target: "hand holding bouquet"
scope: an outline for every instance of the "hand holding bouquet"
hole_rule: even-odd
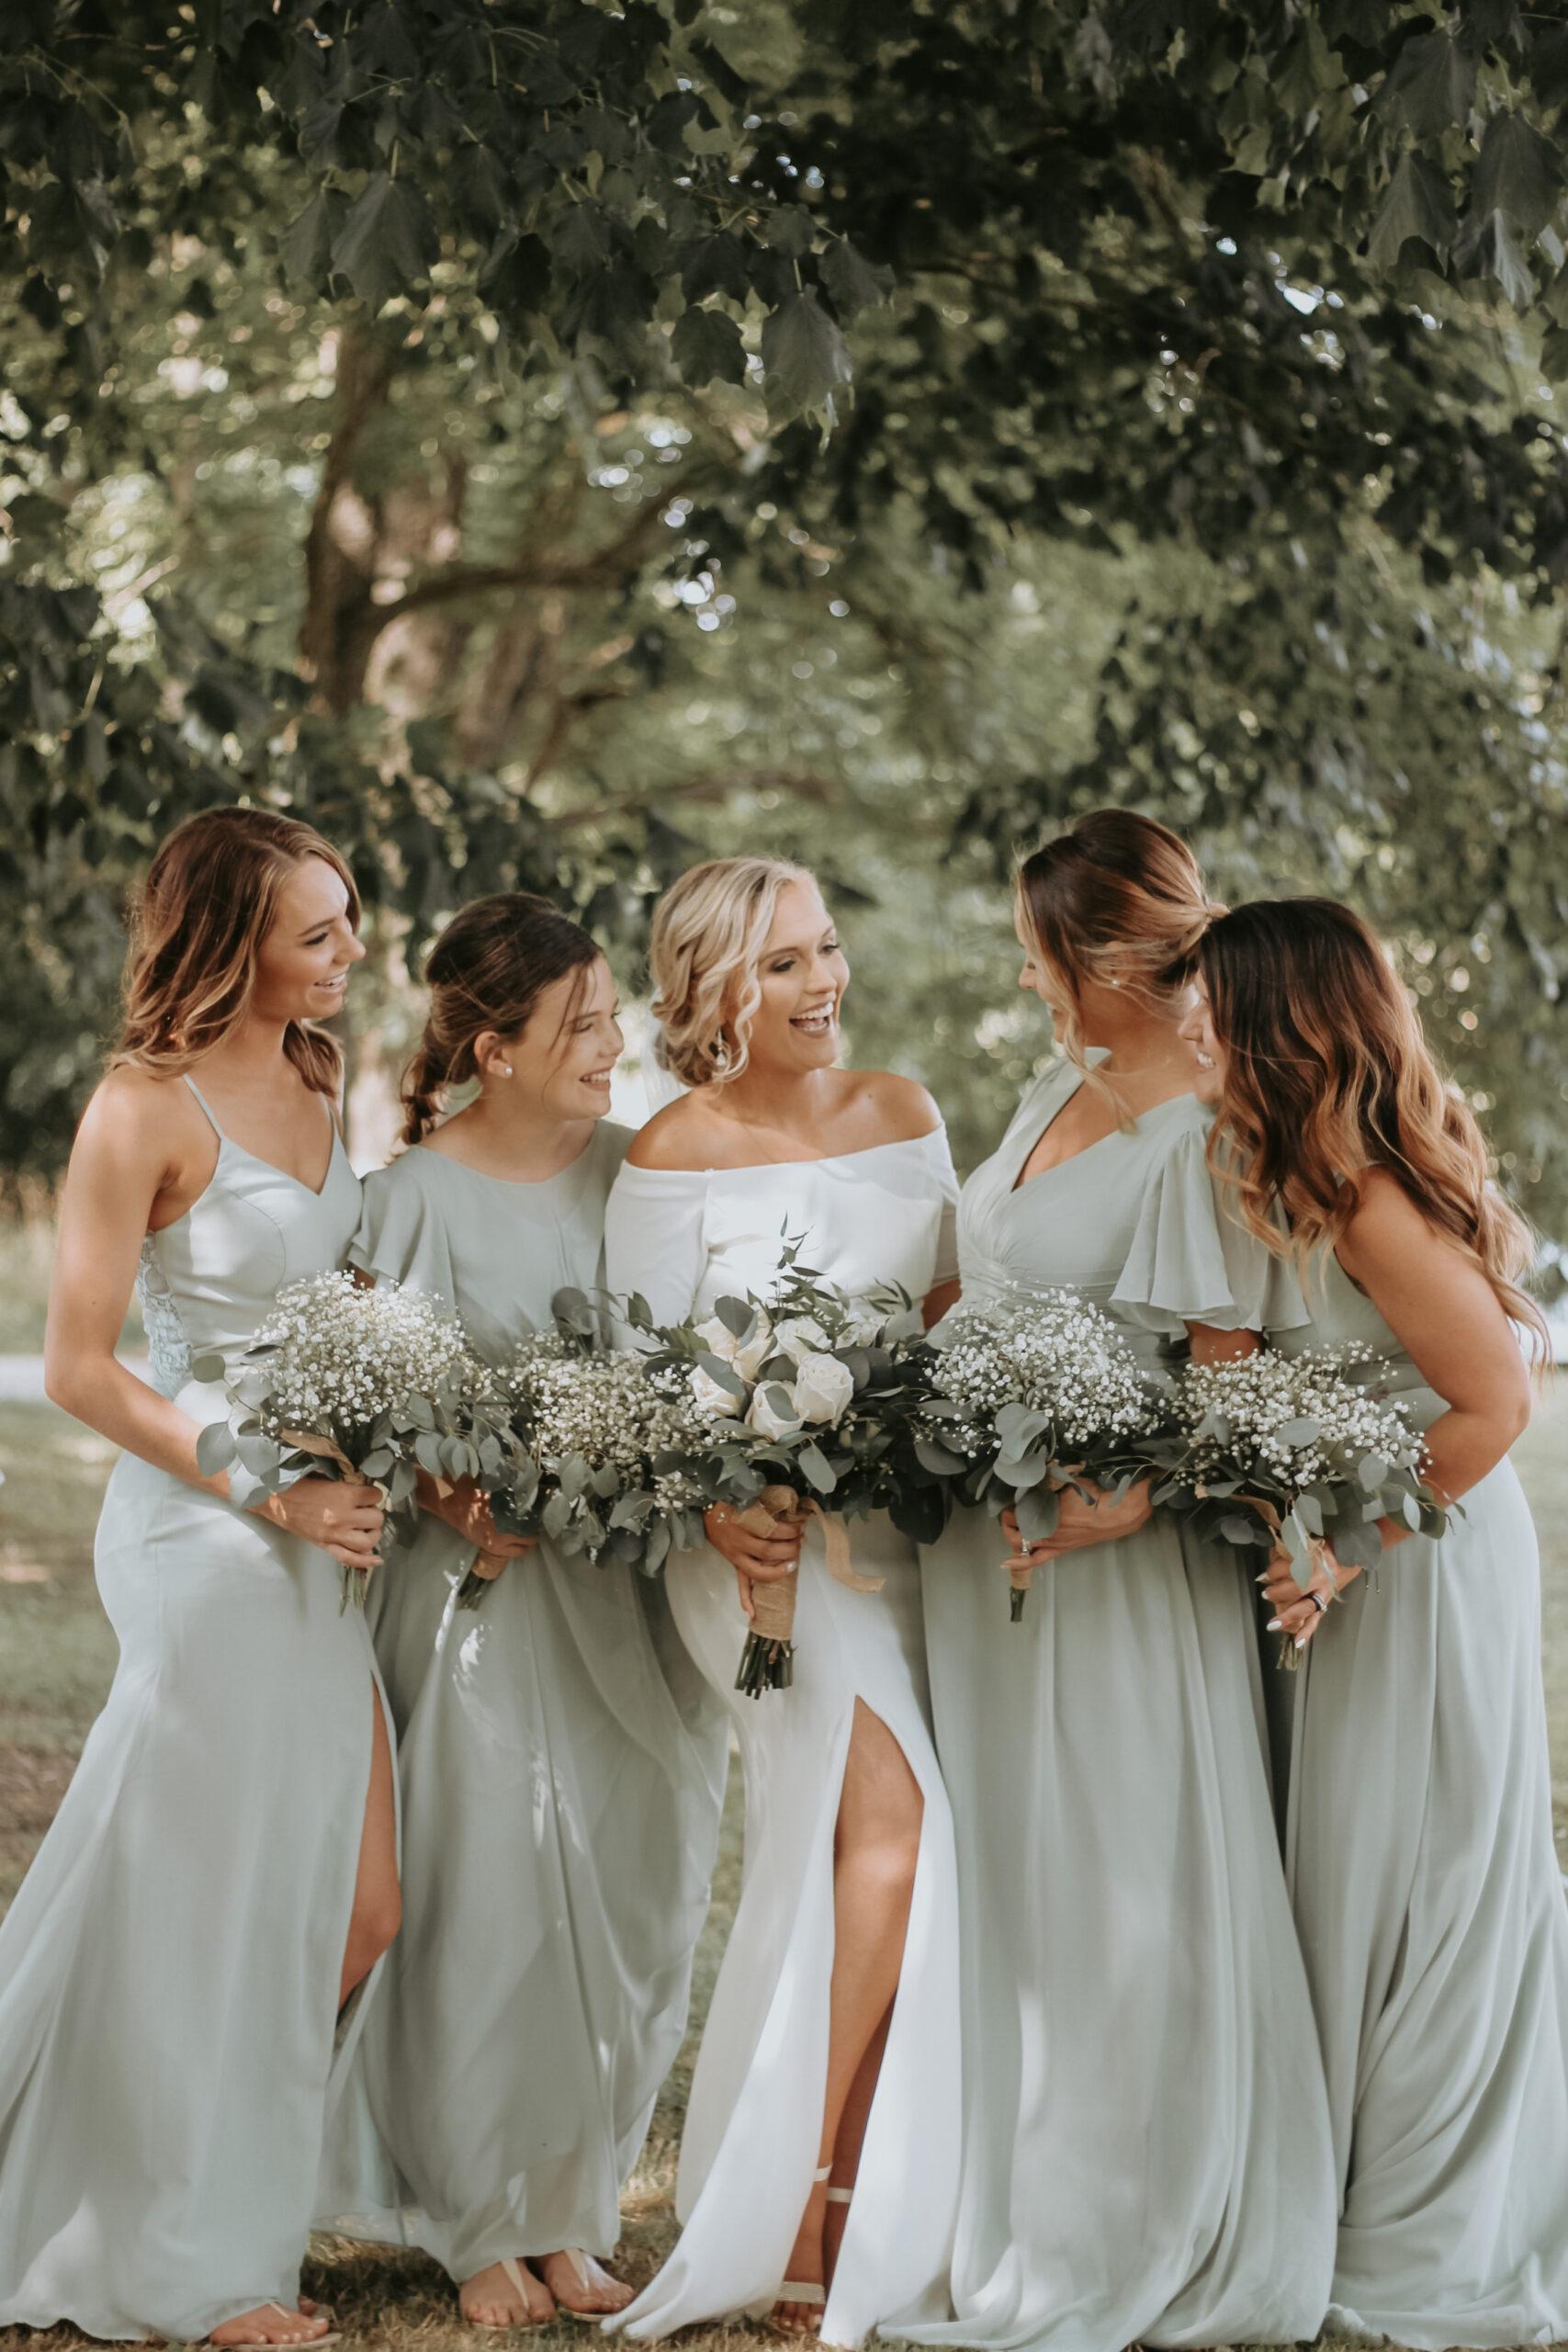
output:
[[[1381,1517],[1399,1518],[1415,1532],[1441,1535],[1448,1513],[1424,1481],[1427,1446],[1400,1399],[1377,1385],[1380,1358],[1365,1350],[1312,1350],[1291,1357],[1268,1350],[1223,1363],[1188,1368],[1175,1385],[1175,1435],[1156,1451],[1165,1468],[1153,1499],[1181,1510],[1209,1539],[1288,1559],[1303,1592],[1329,1552],[1343,1567],[1371,1567],[1382,1555]],[[1296,1645],[1282,1644],[1280,1665],[1297,1663]]]
[[[284,1287],[228,1383],[231,1418],[203,1430],[197,1445],[197,1464],[208,1476],[238,1460],[270,1493],[308,1473],[355,1478],[378,1487],[389,1514],[412,1506],[420,1466],[437,1476],[472,1476],[479,1464],[466,1434],[468,1411],[484,1378],[457,1323],[429,1295],[390,1283],[367,1288],[346,1271],[313,1275]],[[344,1567],[341,1605],[365,1605],[366,1572]],[[197,1379],[226,1379],[224,1362],[209,1356],[192,1366]]]
[[[683,1465],[704,1505],[728,1504],[755,1532],[774,1533],[808,1516],[822,1525],[829,1571],[852,1590],[875,1590],[880,1582],[855,1575],[844,1519],[886,1509],[898,1527],[927,1541],[940,1530],[945,1509],[938,1482],[915,1461],[911,1433],[921,1403],[919,1319],[908,1294],[890,1285],[856,1299],[800,1262],[800,1244],[787,1242],[772,1295],[720,1298],[708,1317],[660,1329],[639,1297],[627,1301],[626,1318],[653,1343],[647,1363],[655,1380],[680,1384],[703,1422],[704,1439]],[[794,1573],[754,1588],[754,1611],[735,1687],[751,1696],[790,1685],[797,1577]]]
[[[469,1434],[497,1527],[523,1536],[547,1535],[563,1553],[626,1562],[650,1575],[658,1571],[672,1544],[694,1544],[701,1540],[701,1495],[682,1467],[683,1457],[705,1442],[705,1425],[681,1383],[660,1383],[638,1351],[600,1348],[592,1306],[583,1293],[565,1290],[556,1295],[556,1326],[526,1337],[491,1378],[489,1390],[469,1419]],[[460,1606],[477,1606],[487,1580],[475,1569],[459,1589]]]
[[[1071,1290],[1055,1289],[953,1311],[932,1334],[929,1345],[931,1389],[915,1449],[923,1466],[950,1484],[967,1503],[984,1503],[995,1514],[1011,1507],[1025,1544],[1041,1543],[1056,1529],[1062,1490],[1070,1486],[1088,1498],[1090,1485],[1119,1495],[1150,1468],[1145,1447],[1168,1424],[1163,1391],[1145,1374],[1109,1316]],[[1026,1566],[1011,1567],[1010,1619],[1021,1623],[1032,1570]]]

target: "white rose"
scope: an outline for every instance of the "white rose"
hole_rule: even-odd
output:
[[[773,1329],[766,1317],[758,1317],[756,1328],[743,1341],[716,1315],[695,1327],[695,1334],[707,1351],[736,1370],[748,1384],[754,1381],[762,1365],[774,1351]]]
[[[692,1398],[698,1410],[707,1419],[732,1418],[739,1411],[739,1401],[700,1365],[691,1368],[690,1384]]]
[[[795,1403],[803,1422],[838,1425],[854,1393],[854,1379],[850,1368],[830,1353],[807,1354],[798,1363],[795,1386]]]
[[[808,1317],[795,1317],[780,1320],[774,1327],[773,1335],[775,1349],[787,1354],[798,1363],[809,1353],[829,1350],[831,1343],[827,1333],[816,1319]]]
[[[753,1396],[746,1419],[747,1426],[757,1434],[770,1440],[795,1433],[800,1426],[801,1418],[798,1411],[788,1415],[778,1413],[771,1400],[776,1396],[792,1396],[789,1388],[782,1383],[770,1382],[758,1388]]]

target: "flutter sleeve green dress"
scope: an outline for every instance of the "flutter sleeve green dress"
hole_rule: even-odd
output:
[[[1418,2347],[1526,2346],[1568,2339],[1568,1910],[1554,1842],[1540,1649],[1540,1561],[1530,1510],[1507,1460],[1468,1493],[1442,1539],[1407,1538],[1333,1607],[1294,1678],[1286,1851],[1288,1880],[1324,2047],[1341,2211],[1331,2322]],[[1280,1349],[1358,1343],[1384,1359],[1371,1378],[1403,1395],[1423,1428],[1445,1408],[1377,1310],[1327,1252],[1314,1261],[1303,1286],[1312,1323],[1274,1335]]]
[[[400,1738],[404,1924],[366,2019],[358,2109],[345,2113],[322,2199],[326,2217],[347,2228],[423,2246],[461,2281],[495,2261],[575,2247],[604,2256],[618,2242],[620,2190],[642,2145],[656,2095],[684,2033],[693,1951],[705,1913],[722,1793],[724,1750],[686,1719],[663,1671],[645,1580],[627,1568],[561,1556],[547,1541],[504,1568],[472,1613],[455,1605],[474,1551],[442,1522],[424,1515],[414,1541],[389,1555],[374,1634]],[[604,1202],[630,1136],[603,1122],[577,1163],[543,1183],[499,1181],[418,1146],[367,1181],[366,1214],[353,1255],[364,1270],[435,1293],[456,1308],[480,1353],[498,1362],[527,1330],[547,1325],[556,1291],[602,1283]]]
[[[1259,1721],[1252,1597],[1233,1558],[1188,1541],[1169,1518],[1036,1570],[1021,1624],[1010,1623],[1003,1538],[986,1512],[968,1510],[923,1557],[927,1645],[938,1749],[953,1811],[959,1862],[964,2096],[963,2177],[948,2323],[897,2329],[919,2344],[1115,2352],[1133,2343],[1198,2346],[1312,2339],[1327,2303],[1335,2231],[1326,2098],[1306,1983],[1286,1897]],[[1031,1087],[999,1150],[964,1186],[958,1226],[964,1298],[973,1303],[1066,1284],[1105,1308],[1147,1363],[1191,1321],[1235,1329],[1289,1318],[1290,1279],[1219,1213],[1204,1156],[1207,1117],[1192,1097],[1177,1098],[1015,1190],[1036,1139],[1084,1080],[1057,1061]]]

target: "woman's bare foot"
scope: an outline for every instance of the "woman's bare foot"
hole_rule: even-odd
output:
[[[786,2280],[799,2284],[820,2283],[826,2295],[827,2280],[824,2243],[827,2180],[814,2181],[786,2268]],[[773,2309],[772,2324],[785,2334],[814,2337],[819,2333],[826,2301],[804,2301],[781,2298]]]
[[[330,2332],[330,2320],[313,2308],[309,2313],[302,2308],[291,2312],[276,2303],[265,2304],[225,2323],[212,2332],[208,2341],[217,2347],[260,2344],[282,2346],[306,2346],[320,2343]]]
[[[634,2289],[613,2276],[597,2260],[577,2249],[565,2249],[536,2258],[540,2275],[563,2310],[598,2317],[623,2311],[634,2299]]]
[[[463,2317],[475,2325],[501,2329],[545,2326],[555,2315],[555,2301],[549,2290],[523,2260],[503,2257],[463,2282],[458,2294]]]

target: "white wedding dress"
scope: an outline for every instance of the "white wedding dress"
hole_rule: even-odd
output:
[[[854,1569],[885,1579],[877,1593],[851,1591],[829,1576],[818,1534],[807,1535],[799,1578],[793,1687],[751,1701],[733,1690],[747,1629],[732,1567],[709,1545],[672,1555],[665,1575],[671,1612],[695,1664],[729,1713],[741,1755],[746,1795],[743,1889],[697,2060],[681,2154],[676,2200],[683,2234],[661,2272],[612,2326],[644,2339],[742,2311],[765,2315],[776,2298],[811,2188],[822,2127],[834,1943],[833,1860],[840,1796],[857,1698],[897,1738],[924,1797],[921,1835],[902,1973],[820,2340],[852,2347],[882,2322],[945,2317],[961,2142],[957,1886],[951,1817],[932,1744],[917,1551],[882,1518],[851,1526]],[[607,1205],[606,1269],[611,1293],[642,1292],[660,1323],[706,1313],[719,1297],[771,1289],[784,1235],[806,1238],[805,1261],[852,1293],[897,1281],[917,1299],[954,1272],[954,1182],[944,1129],[823,1160],[691,1173],[622,1167]]]

